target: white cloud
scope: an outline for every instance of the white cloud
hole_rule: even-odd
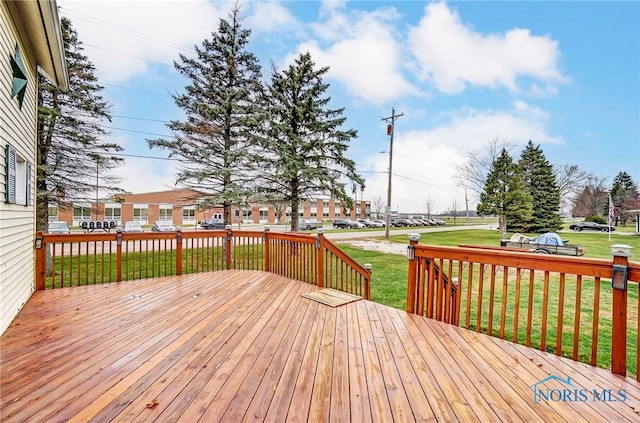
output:
[[[217,30],[220,17],[226,17],[231,2],[212,3],[204,1],[153,1],[149,0],[121,1],[92,1],[58,0],[62,16],[68,17],[77,31],[79,38],[85,45],[85,53],[96,67],[97,74],[101,82],[108,83],[119,82],[136,75],[145,74],[154,63],[164,64],[171,67],[179,52],[191,56],[194,45],[199,44]]]
[[[425,15],[417,26],[412,28],[408,33],[409,47],[418,62],[419,78],[432,82],[440,91],[450,94],[459,93],[469,86],[496,88],[505,87],[513,92],[519,92],[518,78],[525,77],[532,78],[551,86],[542,88],[536,85],[531,88],[536,95],[554,93],[553,84],[566,80],[557,68],[557,64],[560,54],[557,42],[548,36],[533,36],[528,29],[514,28],[503,34],[483,34],[462,23],[458,14],[444,3],[432,3],[425,7]]]
[[[301,25],[291,13],[281,3],[256,1],[250,4],[251,12],[246,21],[242,23],[245,28],[250,29],[255,33],[267,32],[273,33],[299,31]]]
[[[515,146],[517,155],[529,140],[542,144],[563,142],[561,138],[549,134],[547,127],[548,117],[545,111],[522,102],[516,102],[511,110],[480,110],[469,109],[454,112],[445,116],[445,123],[432,129],[411,131],[405,133],[398,131],[394,137],[393,168],[392,208],[399,206],[401,211],[424,212],[424,204],[427,198],[431,198],[437,210],[446,210],[455,198],[459,205],[464,204],[464,190],[456,181],[456,166],[465,162],[471,151],[482,152],[491,140],[496,139],[504,140]],[[388,173],[374,173],[366,181],[365,198],[381,197],[386,201]],[[388,155],[373,154],[358,162],[360,167],[380,172],[386,172],[388,168]],[[476,206],[470,197],[470,207]]]
[[[329,20],[310,26],[319,40],[310,40],[299,45],[297,52],[310,52],[315,62],[320,66],[330,66],[329,77],[342,82],[349,94],[374,102],[383,102],[409,94],[418,94],[418,89],[410,84],[402,75],[402,48],[394,33],[393,26],[399,16],[394,8],[383,8],[371,13],[344,14],[332,9]],[[292,56],[285,58],[285,63],[290,63]],[[323,46],[328,41],[328,46]]]

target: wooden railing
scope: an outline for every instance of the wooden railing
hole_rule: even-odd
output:
[[[640,380],[640,365],[638,361],[640,321],[638,314],[640,307],[640,263],[629,262],[625,253],[616,253],[612,260],[548,255],[491,249],[418,245],[417,240],[412,239],[408,248],[409,267],[408,278],[407,311],[425,316],[549,352],[610,369],[617,374],[624,375],[628,372]],[[626,272],[629,285],[620,290],[611,286],[614,264],[621,274]]]
[[[321,233],[317,235],[254,231],[215,230],[207,231],[152,233],[126,233],[48,234],[38,233],[36,237],[36,290],[104,283],[119,282],[128,280],[195,273],[227,269],[264,270],[323,287],[329,287],[370,298],[371,267],[357,263],[328,240]]]

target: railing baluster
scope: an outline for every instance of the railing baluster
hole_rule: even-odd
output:
[[[543,299],[542,312],[542,320],[540,350],[545,352],[546,348],[547,324],[548,310],[549,279],[550,272],[545,270],[544,277]]]
[[[595,366],[597,362],[598,336],[599,314],[600,290],[600,278],[596,277],[594,281],[594,295],[593,318],[592,336],[591,359],[591,365]]]
[[[512,342],[517,343],[518,338],[518,334],[520,299],[521,291],[520,293],[521,283],[521,270],[519,267],[515,269],[516,273],[515,291],[514,306],[513,332]]]
[[[508,275],[509,269],[507,266],[503,266],[503,276],[502,299],[501,317],[500,328],[500,338],[505,340],[505,325],[507,305],[508,295]]]
[[[472,299],[471,297],[473,285],[473,273],[474,263],[469,261],[468,266],[468,286],[466,304],[466,316],[465,327],[469,330],[471,323],[470,324],[471,311],[471,303]],[[461,283],[459,286],[462,287]]]
[[[575,305],[573,343],[573,347],[572,356],[573,360],[578,360],[580,329],[581,307],[582,281],[582,275],[577,275],[576,280],[576,292]]]
[[[561,356],[562,354],[562,345],[563,327],[564,301],[565,279],[565,273],[560,274],[559,290],[558,313],[557,329],[556,344],[556,355]]]
[[[476,331],[481,333],[482,329],[481,321],[482,315],[482,303],[483,291],[484,273],[485,265],[481,263],[480,265],[479,272],[478,288],[477,313]]]
[[[527,322],[526,341],[525,345],[530,348],[531,342],[532,318],[533,306],[534,282],[534,276],[535,272],[533,269],[529,269],[528,305],[527,314]]]
[[[487,333],[490,335],[493,335],[493,321],[494,309],[495,287],[495,275],[497,270],[495,265],[491,265],[490,286],[489,300],[488,323],[488,329]]]

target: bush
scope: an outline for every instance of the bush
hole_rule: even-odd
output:
[[[596,215],[590,215],[592,216],[587,216],[585,219],[585,221],[598,223],[601,224],[607,224],[608,222],[603,217]]]

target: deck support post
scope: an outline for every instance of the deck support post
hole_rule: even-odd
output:
[[[232,239],[233,237],[232,230],[228,224],[227,231],[227,235],[225,241],[225,249],[224,251],[225,253],[226,269],[231,269],[232,267]]]
[[[316,239],[316,244],[317,250],[316,257],[317,261],[316,265],[317,271],[317,285],[320,289],[324,287],[324,251],[325,247],[324,242],[324,235],[323,231],[319,230],[318,232],[318,236]]]
[[[177,229],[176,236],[176,274],[178,275],[182,275],[183,270],[182,255],[182,243],[183,235],[181,229]]]
[[[264,271],[269,272],[271,271],[270,260],[270,239],[269,234],[270,228],[265,226],[264,230],[263,239],[263,251],[264,255],[263,260]]]
[[[123,231],[119,229],[116,234],[116,282],[122,282],[122,247]]]
[[[410,313],[416,313],[415,307],[416,297],[415,299],[416,289],[416,284],[418,265],[418,261],[415,256],[415,247],[418,243],[420,236],[419,234],[410,234],[409,239],[410,244],[407,249],[407,258],[409,261],[407,290],[407,300],[406,311]]]
[[[613,288],[612,315],[612,328],[611,371],[615,374],[626,376],[627,358],[627,279],[628,253],[613,251],[612,283]]]
[[[35,242],[36,257],[36,261],[35,290],[45,290],[46,264],[46,245],[43,236],[43,232],[38,231],[36,235]]]

